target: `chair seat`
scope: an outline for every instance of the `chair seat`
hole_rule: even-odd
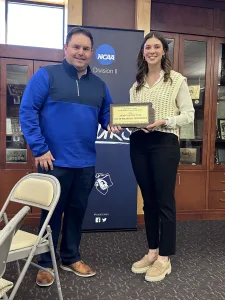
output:
[[[11,245],[7,260],[7,262],[11,262],[16,260],[25,259],[28,257],[32,248],[36,242],[38,236],[34,234],[19,230],[18,230],[13,239]],[[42,239],[37,246],[34,255],[38,255],[49,251],[49,241],[46,239],[42,238]]]
[[[38,236],[21,230],[18,230],[13,239],[12,242],[10,249],[10,253],[12,251],[19,250],[25,248],[32,247],[35,243]]]

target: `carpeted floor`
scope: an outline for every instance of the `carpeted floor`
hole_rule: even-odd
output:
[[[134,232],[84,233],[82,241],[81,250],[83,260],[88,263],[96,269],[97,273],[95,277],[87,279],[80,278],[72,274],[59,269],[64,300],[182,300],[220,300],[225,299],[225,221],[179,221],[177,228],[177,255],[172,258],[172,272],[164,281],[156,283],[144,282],[144,274],[139,275],[133,274],[130,270],[131,264],[143,256],[147,250],[145,235],[145,230],[142,228]],[[49,288],[40,288],[35,285],[36,269],[31,267],[24,280],[14,300],[39,300],[43,299],[48,300],[58,299],[55,284]],[[3,278],[14,281],[16,277],[16,268],[15,264],[10,263]]]

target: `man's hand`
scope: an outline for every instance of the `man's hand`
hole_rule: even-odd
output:
[[[47,171],[49,170],[49,166],[51,170],[53,170],[53,166],[52,161],[54,161],[55,160],[52,155],[50,151],[49,151],[43,155],[39,157],[35,157],[35,166],[38,167],[39,163],[41,168],[46,170]]]
[[[120,133],[121,130],[122,132],[122,130],[121,126],[112,126],[108,125],[107,128],[108,131],[111,132],[116,133]]]
[[[164,120],[158,120],[154,122],[155,123],[149,124],[146,128],[148,129],[142,128],[142,130],[146,133],[157,130],[157,128],[166,124],[166,121]]]

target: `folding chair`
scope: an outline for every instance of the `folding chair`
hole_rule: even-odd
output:
[[[54,275],[57,287],[59,299],[63,300],[62,292],[58,272],[55,255],[51,231],[49,224],[50,219],[58,202],[61,191],[60,184],[57,178],[53,176],[45,174],[33,173],[24,177],[15,185],[7,199],[0,213],[0,220],[3,215],[7,207],[10,202],[17,202],[26,205],[36,207],[47,210],[48,213],[44,223],[40,230],[38,236],[24,231],[19,230],[13,238],[7,262],[17,261],[21,259],[26,260],[26,262],[22,270],[19,274],[19,277],[10,295],[9,300],[13,300],[29,266],[32,265],[49,273]],[[45,253],[50,251],[53,265],[54,273],[32,262],[33,257],[40,254]]]
[[[6,293],[13,287],[13,283],[2,278],[5,272],[6,268],[6,263],[10,248],[13,238],[17,231],[21,226],[23,222],[24,219],[30,210],[30,206],[25,206],[10,220],[0,232],[0,298],[7,299],[8,299],[8,297]]]

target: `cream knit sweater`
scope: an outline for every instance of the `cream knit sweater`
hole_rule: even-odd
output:
[[[130,103],[147,103],[151,102],[153,107],[155,111],[155,120],[167,119],[167,126],[163,126],[157,129],[160,131],[169,133],[173,133],[179,136],[179,127],[194,122],[194,110],[192,101],[185,78],[179,73],[172,70],[169,76],[173,79],[171,84],[171,79],[164,83],[164,71],[161,71],[159,80],[151,87],[146,83],[137,93],[136,90],[137,82],[134,83],[130,90]]]

